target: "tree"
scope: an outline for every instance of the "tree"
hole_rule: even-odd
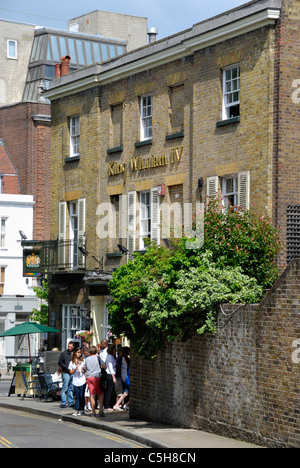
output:
[[[162,347],[178,338],[184,341],[198,333],[216,332],[216,318],[220,303],[255,303],[262,299],[265,288],[270,286],[278,274],[274,262],[274,258],[280,247],[278,230],[267,219],[259,217],[253,212],[230,208],[226,213],[219,210],[217,201],[213,200],[208,204],[205,219],[205,240],[202,249],[185,249],[187,238],[172,241],[172,249],[160,247],[150,242],[144,255],[135,254],[134,260],[121,267],[114,273],[109,285],[110,294],[115,298],[108,306],[112,331],[117,335],[125,334],[130,340],[137,353],[147,358],[153,358]]]
[[[37,296],[37,297],[41,299],[42,301],[40,308],[41,309],[33,309],[31,317],[32,320],[44,325],[48,325],[48,305],[49,287],[48,283],[45,279],[42,282],[42,287],[34,287],[33,289]]]

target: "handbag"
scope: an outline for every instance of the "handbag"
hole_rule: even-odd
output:
[[[127,378],[126,376],[125,383],[124,381],[126,387],[129,388],[130,382],[130,368],[128,371]]]
[[[101,367],[101,360],[98,354],[97,356],[98,360],[101,374],[100,383],[100,388],[104,391],[106,387],[106,379],[107,375],[106,370]]]

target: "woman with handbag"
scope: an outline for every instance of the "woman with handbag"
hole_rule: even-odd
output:
[[[86,374],[87,382],[90,394],[92,411],[92,417],[96,417],[96,394],[100,404],[100,408],[99,415],[103,417],[104,416],[103,409],[103,391],[100,386],[101,368],[101,362],[99,357],[97,354],[97,348],[94,346],[90,346],[90,356],[87,357],[84,365],[86,370]]]
[[[123,393],[118,399],[113,409],[116,410],[122,410],[122,402],[129,396],[130,374],[130,359],[129,355],[130,349],[127,347],[123,349],[123,355],[121,367],[121,375],[123,383]],[[128,410],[129,410],[129,399],[123,407],[123,409]]]
[[[84,415],[85,399],[85,393],[86,381],[84,365],[84,357],[83,359],[81,348],[76,348],[73,353],[69,365],[69,371],[71,376],[73,376],[73,386],[75,397],[75,408],[76,412],[72,416],[77,416]]]

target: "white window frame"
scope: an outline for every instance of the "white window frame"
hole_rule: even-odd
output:
[[[141,96],[140,99],[140,114],[141,118],[140,129],[140,137],[141,141],[151,140],[152,138],[152,119],[153,101],[152,94],[146,94],[148,95]]]
[[[235,175],[231,175],[223,177],[222,180],[222,186],[221,184],[222,192],[222,197],[223,209],[227,210],[230,206],[236,206],[238,203],[238,176],[236,173]],[[227,184],[229,180],[232,180],[232,190],[230,191],[227,190]],[[233,197],[233,202],[229,204],[229,200]]]
[[[16,40],[8,39],[7,42],[7,58],[17,60],[17,42]],[[14,55],[10,55],[10,43],[13,43],[14,45]]]
[[[75,157],[80,156],[80,115],[70,116],[70,122],[69,120],[70,126],[70,157]]]
[[[140,250],[144,250],[146,248],[144,242],[145,238],[151,239],[151,222],[152,224],[151,215],[151,191],[143,191],[145,192],[140,192],[139,197],[140,219],[140,239],[139,246]],[[146,224],[148,224],[148,229],[146,229]]]
[[[230,66],[223,69],[223,121],[240,115],[240,64],[235,64]],[[235,115],[231,115],[231,108],[235,106],[239,106],[239,112]],[[236,76],[232,71],[237,70]],[[238,96],[234,96],[237,92]]]
[[[238,206],[246,210],[250,209],[250,171],[244,171],[236,174],[232,174],[223,176],[221,181],[222,201],[224,210],[228,209],[228,201],[229,197],[234,197],[233,202],[233,206]],[[229,178],[234,180],[233,188],[230,192],[226,190],[226,182]]]
[[[78,200],[69,202],[69,230],[70,250],[69,254],[70,256],[70,266],[74,268],[78,266]]]
[[[136,225],[137,223],[136,216],[137,194],[134,190],[127,193],[127,246],[128,252],[127,257],[127,261],[132,260],[134,255],[136,240]]]
[[[6,226],[7,218],[1,218],[0,216],[0,248],[5,248],[6,232]]]
[[[76,340],[75,335],[82,330],[82,318],[80,314],[80,309],[78,305],[74,304],[63,304],[62,309],[62,343],[63,347],[66,347],[68,341],[81,341],[77,339]],[[72,311],[76,311],[76,314],[73,314]]]

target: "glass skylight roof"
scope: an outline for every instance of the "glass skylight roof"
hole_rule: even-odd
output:
[[[60,63],[60,58],[66,55],[71,56],[70,65],[70,72],[96,63],[101,63],[126,53],[126,41],[122,40],[67,31],[55,30],[44,28],[36,31],[32,49],[26,83],[23,95],[23,100],[38,100],[40,96],[39,91],[39,86],[42,79],[47,89],[50,81],[55,78],[55,67],[56,63]]]

